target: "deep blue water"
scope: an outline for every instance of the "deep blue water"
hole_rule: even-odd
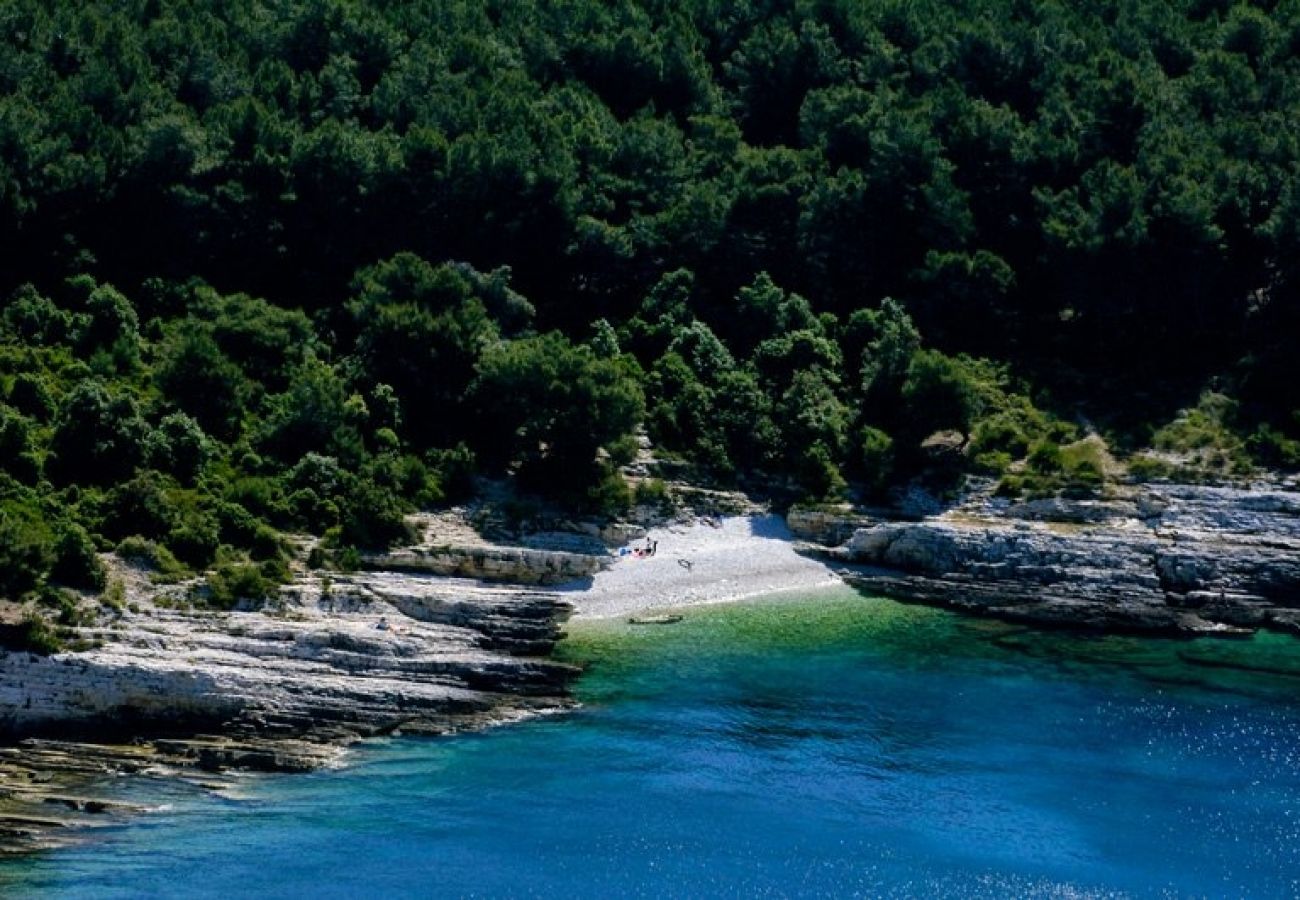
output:
[[[250,779],[246,797],[224,800],[177,787],[158,798],[169,806],[82,846],[0,866],[0,895],[21,897],[742,896],[1082,896],[1118,894],[1288,897],[1300,895],[1300,642],[1272,635],[1238,643],[1091,639],[1041,633],[858,596],[847,589],[819,596],[700,609],[678,625],[653,627],[596,622],[575,627],[565,652],[590,667],[580,686],[583,710],[468,737],[392,740],[365,748],[349,768],[311,775]]]

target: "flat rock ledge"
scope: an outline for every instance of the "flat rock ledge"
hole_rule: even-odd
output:
[[[943,513],[902,522],[881,511],[866,514],[829,510],[793,510],[788,521],[793,532],[808,542],[804,552],[844,565],[843,577],[864,589],[900,599],[1037,624],[1101,630],[1184,635],[1247,634],[1261,627],[1300,634],[1300,494],[1291,486],[1264,484],[1248,488],[1170,484],[1132,487],[1107,500],[1048,499],[1021,503],[979,496]]]
[[[23,852],[64,842],[81,830],[136,811],[101,795],[111,776],[126,774],[192,778],[206,786],[223,787],[222,774],[231,770],[297,772],[331,764],[357,739],[402,732],[441,735],[571,707],[568,689],[577,669],[548,659],[571,607],[559,594],[523,587],[392,570],[325,577],[304,574],[272,607],[250,611],[215,612],[171,606],[164,596],[137,599],[117,617],[107,614],[81,634],[95,649],[43,657],[23,652],[0,652],[0,781],[0,852]]]
[[[364,555],[361,560],[362,567],[373,570],[415,572],[437,575],[478,578],[487,581],[534,585],[553,585],[589,578],[609,567],[612,560],[608,555],[536,548],[477,545],[450,545],[406,548],[385,553]]]

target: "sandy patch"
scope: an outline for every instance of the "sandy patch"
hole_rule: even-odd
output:
[[[792,534],[778,515],[731,517],[649,530],[648,538],[659,543],[656,556],[639,558],[629,554],[617,558],[611,568],[596,575],[588,589],[573,588],[569,598],[575,605],[574,618],[605,618],[625,616],[655,609],[730,601],[757,595],[786,591],[819,589],[842,582],[826,565],[795,553]],[[635,541],[632,547],[644,547],[645,541]]]

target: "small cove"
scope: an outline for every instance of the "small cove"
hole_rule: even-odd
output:
[[[686,610],[677,624],[636,626],[615,619],[574,621],[560,653],[588,669],[578,686],[582,710],[472,735],[376,742],[359,751],[348,768],[302,776],[251,779],[243,797],[221,798],[176,786],[152,798],[166,807],[72,849],[0,863],[0,893],[15,897],[720,896],[1225,894],[1280,897],[1300,892],[1300,748],[1300,641],[1268,633],[1243,641],[1171,641],[1049,633],[868,597],[839,588]]]

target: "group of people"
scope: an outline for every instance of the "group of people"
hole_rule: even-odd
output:
[[[645,558],[653,556],[657,553],[658,541],[647,538],[644,547],[639,547],[631,549],[625,548],[620,552],[620,555],[631,555],[637,558]]]

